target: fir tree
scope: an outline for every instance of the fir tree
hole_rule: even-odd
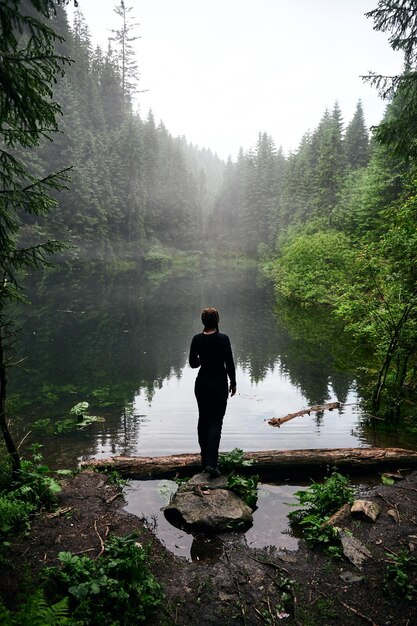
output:
[[[358,101],[355,113],[351,121],[347,127],[344,139],[344,150],[347,162],[350,167],[354,169],[366,166],[369,160],[369,140],[367,130],[365,124],[363,110],[361,101]]]

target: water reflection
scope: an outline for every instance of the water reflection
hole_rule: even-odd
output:
[[[188,368],[187,359],[191,336],[200,330],[199,316],[202,306],[213,304],[220,309],[221,328],[230,335],[238,368],[238,395],[228,403],[223,448],[266,449],[277,447],[326,447],[355,445],[363,435],[355,433],[358,418],[351,409],[317,418],[298,418],[280,429],[272,429],[263,420],[333,399],[356,403],[356,393],[352,375],[337,369],[342,357],[350,354],[338,328],[331,324],[326,313],[299,310],[282,305],[276,309],[270,288],[259,281],[255,271],[216,270],[207,274],[170,278],[157,284],[147,280],[140,271],[131,271],[118,274],[96,269],[74,268],[67,272],[60,271],[33,278],[28,287],[32,306],[23,310],[20,356],[28,356],[23,367],[12,372],[10,379],[14,413],[22,416],[17,436],[23,436],[36,419],[47,416],[58,419],[80,400],[89,400],[92,411],[106,418],[104,423],[94,424],[81,433],[43,439],[46,455],[51,462],[72,463],[80,457],[114,454],[159,454],[196,450],[196,407],[193,391],[195,373]]]
[[[127,502],[125,510],[147,520],[158,538],[170,551],[189,560],[207,563],[213,563],[222,555],[224,542],[237,541],[245,541],[249,547],[258,548],[273,546],[282,550],[296,550],[298,546],[298,540],[289,533],[288,515],[291,503],[297,502],[294,493],[304,487],[288,484],[274,485],[260,484],[258,491],[258,508],[254,511],[252,527],[244,533],[224,533],[218,536],[209,536],[202,534],[193,535],[175,527],[168,522],[163,513],[163,508],[167,505],[172,494],[176,491],[177,485],[172,481],[131,481],[124,491]]]

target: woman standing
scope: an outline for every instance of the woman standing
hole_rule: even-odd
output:
[[[197,400],[199,412],[198,431],[198,439],[201,451],[202,466],[213,477],[221,476],[218,467],[218,453],[221,435],[223,419],[226,409],[228,393],[234,396],[236,391],[235,367],[229,337],[219,332],[219,315],[217,310],[211,306],[203,310],[201,317],[204,328],[202,332],[193,337],[190,350],[189,363],[192,368],[200,367],[195,384],[195,393]],[[228,383],[228,377],[230,381],[230,387]]]

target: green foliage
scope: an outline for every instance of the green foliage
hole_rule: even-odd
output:
[[[245,460],[243,450],[235,447],[232,451],[219,454],[219,466],[224,474],[228,474],[234,471],[240,467],[249,467],[253,465],[253,460]]]
[[[329,516],[338,510],[342,505],[353,501],[353,490],[349,485],[349,479],[335,471],[321,483],[313,482],[307,489],[298,491],[294,495],[299,499],[300,508],[290,513],[289,516],[292,521],[301,519],[307,515],[316,515],[320,517]]]
[[[137,541],[137,535],[131,535],[124,537],[114,537],[107,543],[104,554],[95,561],[85,556],[75,556],[67,552],[60,552],[59,557],[63,567],[47,568],[44,572],[47,586],[56,597],[70,597],[70,612],[79,624],[91,625],[108,624],[115,626],[124,626],[145,623],[160,604],[163,598],[161,588],[149,570],[148,561],[149,554]]]
[[[103,470],[99,470],[101,471],[107,475],[107,479],[109,483],[119,487],[123,487],[124,486],[128,483],[128,479],[123,479],[119,471],[112,469],[114,470],[112,470],[108,468],[104,468]]]
[[[292,523],[299,525],[305,538],[310,544],[322,546],[331,556],[340,556],[340,542],[338,536],[338,529],[330,525],[323,525],[342,505],[353,501],[353,490],[349,485],[349,479],[334,471],[323,483],[314,482],[305,490],[299,491],[294,494],[298,499],[301,507],[289,513],[288,517]]]
[[[90,403],[83,401],[85,402],[80,402],[70,409],[70,416],[59,421],[55,425],[55,433],[64,433],[69,432],[75,429],[83,429],[93,423],[98,422],[103,422],[104,418],[88,414],[87,411]]]
[[[105,422],[104,418],[99,416],[91,415],[87,412],[90,403],[84,401],[77,404],[70,409],[69,415],[54,422],[49,418],[42,418],[36,421],[32,426],[32,430],[41,430],[50,435],[57,434],[64,434],[69,433],[75,430],[81,430],[96,422]],[[58,399],[58,396],[53,395],[52,399],[55,403]]]
[[[54,604],[48,604],[45,598],[43,590],[38,590],[34,593],[29,595],[21,606],[15,611],[9,611],[0,601],[0,623],[9,626],[48,626],[69,626],[74,623],[68,616],[68,597],[63,599]]]
[[[395,479],[388,476],[382,475],[381,478],[381,483],[384,485],[392,485],[395,483]]]
[[[386,586],[386,590],[391,590],[410,601],[414,599],[417,593],[417,589],[410,579],[411,570],[416,567],[416,559],[404,549],[398,555],[394,555],[391,553],[387,553],[387,557],[392,561],[387,565]]]
[[[253,509],[255,508],[257,497],[257,489],[259,476],[255,475],[248,477],[237,474],[236,471],[239,467],[249,467],[253,465],[253,460],[245,460],[243,449],[236,448],[231,451],[219,455],[219,466],[222,472],[229,475],[228,478],[227,487],[241,498],[247,505]]]
[[[3,541],[13,533],[28,527],[28,519],[31,512],[33,512],[34,508],[31,502],[21,500],[13,494],[2,494],[0,497],[0,538]]]
[[[275,261],[274,274],[275,286],[278,293],[286,298],[308,304],[333,304],[338,295],[343,293],[355,273],[356,256],[357,252],[348,237],[342,233],[332,230],[314,231],[312,226],[290,230],[288,238],[282,245],[280,257]]]
[[[247,477],[232,473],[228,478],[227,487],[241,498],[250,508],[255,509],[257,498],[257,489],[259,478],[258,474]]]
[[[30,516],[43,507],[51,508],[56,502],[56,495],[60,492],[61,488],[57,481],[51,476],[49,468],[43,464],[43,459],[39,451],[39,446],[33,446],[33,460],[22,460],[21,465],[12,483],[0,493],[0,535],[1,549],[4,553],[9,545],[9,539],[18,532],[30,529]]]
[[[51,476],[49,467],[43,463],[43,457],[39,451],[41,445],[37,444],[32,447],[33,451],[33,455],[32,460],[22,460],[21,468],[18,474],[17,480],[14,485],[13,493],[19,499],[32,505],[34,509],[38,509],[44,506],[51,507],[55,505],[57,495],[61,490],[59,483]]]
[[[150,248],[146,254],[144,258],[147,267],[151,270],[167,270],[171,266],[173,261],[172,257],[169,252],[159,245],[155,245]]]

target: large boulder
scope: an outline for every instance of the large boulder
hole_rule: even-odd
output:
[[[237,495],[225,488],[228,480],[223,476],[215,479],[210,479],[207,473],[203,473],[195,476],[179,488],[169,504],[164,510],[165,517],[175,526],[184,526],[192,530],[199,530],[207,532],[216,533],[238,529],[244,530],[251,526],[253,520],[251,509]]]

